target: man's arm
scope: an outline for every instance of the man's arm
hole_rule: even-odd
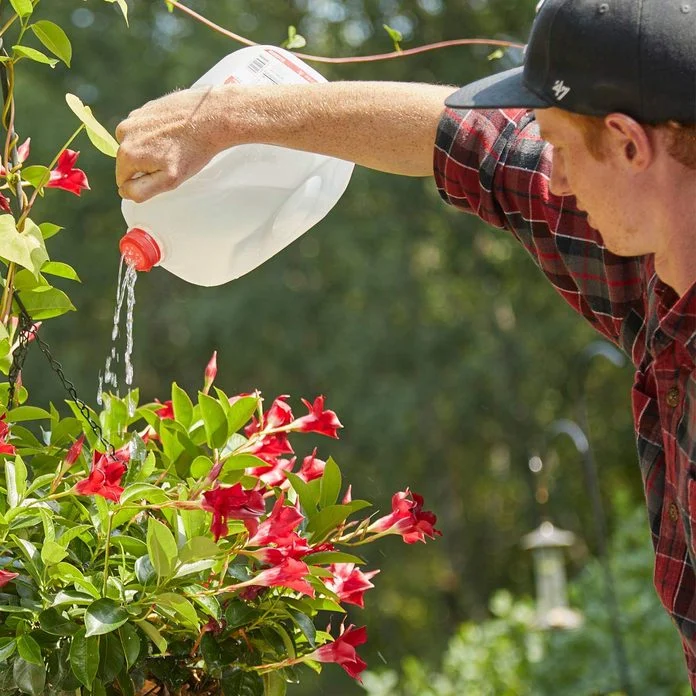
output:
[[[203,90],[184,90],[148,103],[134,112],[117,127],[116,134],[121,144],[116,163],[117,184],[122,197],[142,201],[165,190],[170,190],[197,172],[218,152],[234,145],[253,143],[271,144],[338,157],[380,171],[410,176],[432,176],[433,146],[445,99],[454,88],[423,84],[380,82],[335,82],[308,85],[246,86],[229,85]]]

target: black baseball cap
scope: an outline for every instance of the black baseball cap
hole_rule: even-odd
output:
[[[525,52],[524,65],[478,81],[463,87],[446,99],[446,106],[458,109],[485,108],[541,108],[556,107],[580,114],[601,116],[614,112],[624,113],[643,123],[655,124],[673,120],[685,125],[696,123],[696,0],[541,0]]]

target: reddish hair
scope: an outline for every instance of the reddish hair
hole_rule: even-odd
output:
[[[684,125],[672,121],[656,125],[643,125],[646,129],[664,134],[668,154],[682,165],[690,169],[696,170],[696,124]],[[599,161],[604,161],[606,154],[606,148],[604,140],[606,131],[603,117],[588,116],[565,112],[567,117],[580,127],[584,137],[585,143],[591,155]]]

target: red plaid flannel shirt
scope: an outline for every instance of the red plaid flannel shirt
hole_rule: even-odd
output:
[[[434,154],[435,179],[441,196],[447,202],[515,235],[562,297],[603,335],[624,350],[636,368],[632,399],[637,445],[655,554],[654,582],[658,595],[680,631],[692,688],[696,694],[696,386],[696,282],[681,298],[655,275],[653,256],[621,258],[606,250],[598,233],[588,225],[585,214],[577,210],[574,197],[558,197],[550,193],[551,148],[541,139],[532,113],[519,109],[459,113],[447,109],[439,125]]]

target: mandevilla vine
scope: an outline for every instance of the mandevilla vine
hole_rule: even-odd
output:
[[[50,188],[79,195],[90,187],[71,144],[83,129],[99,150],[113,157],[118,144],[75,95],[65,99],[81,123],[47,165],[31,163],[31,143],[15,121],[14,83],[17,66],[28,59],[52,67],[60,60],[69,66],[73,54],[68,36],[57,24],[35,17],[40,0],[0,0],[0,78],[2,82],[4,142],[0,148],[0,259],[6,267],[0,301],[0,370],[8,377],[0,391],[0,694],[45,695],[223,694],[227,696],[283,696],[288,683],[300,681],[303,666],[319,671],[323,663],[337,663],[356,680],[366,665],[355,649],[367,640],[366,630],[347,621],[345,604],[361,607],[378,569],[363,571],[356,548],[387,535],[399,535],[409,544],[437,536],[435,515],[423,510],[423,499],[407,490],[394,494],[391,513],[375,518],[364,513],[370,502],[354,498],[333,458],[321,459],[317,449],[296,454],[298,436],[308,432],[336,438],[342,423],[321,397],[303,401],[307,412],[295,417],[288,395],[278,396],[266,408],[261,393],[228,395],[214,385],[217,372],[215,354],[204,371],[202,389],[192,398],[174,382],[169,400],[140,404],[137,388],[124,398],[106,393],[100,414],[78,401],[68,400],[68,415],[31,405],[20,379],[21,354],[35,338],[44,350],[39,325],[74,308],[66,294],[49,283],[48,277],[79,280],[69,264],[50,260],[45,241],[62,229],[57,223],[31,219],[33,204]],[[330,618],[325,611],[345,618],[323,631]],[[104,0],[116,4],[127,18],[125,0]]]

